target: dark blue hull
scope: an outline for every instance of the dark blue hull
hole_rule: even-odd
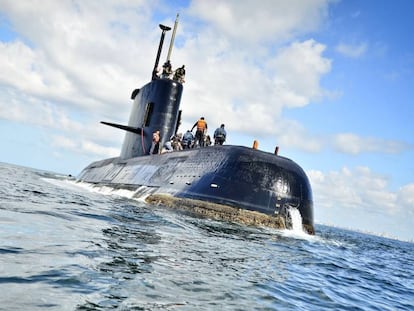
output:
[[[78,180],[92,183],[109,185],[118,188],[124,188],[141,191],[141,195],[165,194],[178,198],[184,198],[216,203],[234,208],[258,212],[273,217],[286,216],[287,211],[291,208],[297,208],[301,213],[303,226],[309,233],[314,233],[312,193],[307,176],[297,164],[289,159],[246,147],[236,146],[213,146],[156,155],[142,156],[125,160],[114,158],[93,163],[83,170]]]

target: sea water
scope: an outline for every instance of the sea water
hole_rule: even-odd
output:
[[[66,176],[0,163],[0,310],[414,310],[414,244],[316,224],[316,236],[309,236],[303,232],[297,220],[300,214],[291,211],[295,230],[278,230],[251,227],[195,217],[160,206],[151,206],[139,200],[131,199],[128,192],[114,192],[108,188],[96,192],[87,185],[80,185]]]

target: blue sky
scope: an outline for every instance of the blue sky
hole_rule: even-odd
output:
[[[316,222],[376,233],[408,240],[414,240],[414,138],[414,89],[414,41],[411,33],[414,28],[414,2],[407,0],[388,1],[382,0],[346,1],[312,0],[290,1],[77,1],[0,1],[0,161],[68,174],[76,175],[92,161],[119,155],[124,132],[98,124],[101,120],[126,124],[129,116],[131,91],[149,81],[160,37],[159,23],[173,25],[176,13],[181,15],[172,57],[173,68],[186,64],[187,74],[181,106],[183,113],[183,132],[203,114],[212,130],[224,122],[228,131],[228,143],[249,146],[257,139],[261,150],[272,152],[276,145],[280,146],[280,154],[289,157],[302,166],[310,178],[313,190]],[[168,33],[162,56],[165,60],[170,38]]]

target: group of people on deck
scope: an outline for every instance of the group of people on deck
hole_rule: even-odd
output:
[[[194,146],[203,147],[211,145],[211,139],[209,135],[207,133],[208,127],[207,122],[206,122],[204,117],[200,117],[200,118],[193,126],[191,130],[192,131],[186,131],[192,133],[192,132],[196,127],[195,139],[193,145]],[[225,142],[227,133],[226,134],[225,125],[221,123],[221,126],[215,130],[213,138],[214,140],[214,145],[221,145]]]
[[[159,129],[153,132],[152,143],[149,154],[156,154],[166,152],[171,152],[175,150],[180,150],[210,146],[212,143],[210,135],[207,135],[208,127],[204,117],[200,117],[200,119],[195,123],[191,129],[187,131],[184,135],[180,134],[175,135],[160,148],[160,144],[161,138]],[[173,71],[170,60],[167,60],[162,67],[161,75],[157,69],[156,78],[163,78],[172,79],[181,83],[185,83],[185,64]],[[221,123],[221,126],[216,129],[213,136],[214,141],[214,145],[222,145],[226,140],[226,134],[225,125]],[[195,135],[193,135],[193,131],[196,127]]]
[[[194,124],[192,128],[182,135],[181,133],[173,136],[171,139],[164,144],[163,148],[160,148],[159,144],[161,139],[160,135],[160,131],[158,130],[153,133],[152,143],[150,151],[150,154],[155,154],[167,152],[171,152],[177,150],[205,147],[210,146],[212,143],[210,135],[207,134],[208,128],[207,122],[206,122],[204,117],[200,117],[200,119]],[[213,138],[214,140],[214,145],[223,145],[226,140],[227,135],[224,124],[221,124],[214,132]],[[195,135],[193,135],[193,130],[196,129]]]

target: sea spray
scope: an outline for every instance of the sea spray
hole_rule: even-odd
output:
[[[302,218],[298,209],[296,208],[290,208],[289,211],[290,217],[291,215],[292,226],[292,230],[296,232],[303,232],[302,219]]]

